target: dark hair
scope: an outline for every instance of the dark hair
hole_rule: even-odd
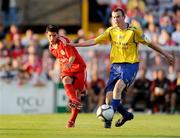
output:
[[[125,17],[125,13],[124,10],[118,7],[118,9],[117,7],[114,11],[113,9],[113,12],[118,12],[119,10],[122,14],[124,18]]]
[[[58,33],[59,28],[57,27],[59,26],[53,25],[48,25],[46,28],[46,32],[49,32],[47,31],[52,32]]]

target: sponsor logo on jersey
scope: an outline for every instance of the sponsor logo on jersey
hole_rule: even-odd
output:
[[[122,39],[123,37],[120,35],[118,35],[118,39]]]

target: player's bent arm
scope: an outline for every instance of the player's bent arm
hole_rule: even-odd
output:
[[[68,61],[68,63],[65,63],[64,66],[66,69],[71,69],[73,63],[75,59],[75,57],[73,56],[71,56]]]
[[[85,47],[92,46],[96,45],[96,41],[93,39],[91,39],[80,43],[76,43],[71,46],[80,47]]]
[[[164,51],[160,48],[161,47],[155,44],[156,43],[150,42],[152,43],[148,44],[149,47],[158,52],[162,55],[168,60],[169,64],[174,64],[174,60],[173,56]]]

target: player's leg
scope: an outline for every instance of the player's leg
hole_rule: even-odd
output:
[[[126,86],[123,80],[119,79],[116,83],[113,91],[113,96],[112,105],[115,111],[118,111],[122,116],[122,118],[117,121],[115,125],[116,127],[120,127],[121,126],[127,121],[133,119],[133,114],[127,111],[122,104],[122,94]]]
[[[80,99],[81,96],[86,94],[86,70],[83,71],[75,74],[74,75],[73,85],[75,90],[76,88],[76,96],[80,102],[81,98]],[[78,107],[81,107],[78,109],[82,108],[82,104]]]
[[[121,113],[123,117],[124,116],[128,113],[127,112],[123,107],[121,103],[122,93],[126,86],[126,85],[123,79],[122,79],[124,75],[123,76],[124,72],[124,68],[125,66],[121,64],[112,64],[110,74],[109,80],[108,82],[105,91],[106,89],[106,102],[107,104],[111,104],[112,105],[115,112],[117,111]]]
[[[72,128],[75,127],[75,121],[77,117],[79,110],[80,109],[72,108],[71,109],[71,113],[70,118],[66,127],[68,128]]]
[[[66,94],[70,100],[71,102],[69,104],[70,107],[78,108],[79,105],[80,107],[80,102],[77,97],[76,94],[75,89],[72,83],[73,83],[73,78],[68,76],[64,76],[66,77],[63,77],[62,81],[64,85],[64,87]]]
[[[116,73],[117,66],[115,65],[111,65],[111,67],[109,79],[105,89],[106,95],[106,102],[105,100],[106,104],[111,105],[112,103],[113,95],[113,91],[115,84],[117,80],[117,77],[115,71]],[[110,121],[105,121],[104,126],[104,128],[111,128],[111,124],[112,120],[108,120]]]
[[[74,89],[76,89],[75,91],[76,97],[80,103],[81,99],[81,96],[87,94],[85,93],[86,79],[86,73],[82,72],[80,73],[75,74],[74,79],[73,85]],[[70,128],[75,127],[75,122],[79,112],[80,108],[72,108],[71,106],[71,115],[68,123],[67,128]],[[81,107],[83,106],[79,106],[77,107]]]
[[[108,91],[106,94],[106,104],[111,104],[113,106],[114,112],[118,111],[122,116],[122,119],[120,120],[118,120],[118,125],[116,122],[116,126],[122,125],[128,120],[134,119],[133,118],[133,114],[128,112],[123,106],[121,102],[122,97],[122,93],[124,89],[126,86],[124,82],[122,82],[124,81],[120,79],[117,81],[115,81],[109,85],[107,87],[108,90],[112,90],[113,88],[113,91]],[[112,120],[108,121],[106,121],[104,125],[105,128],[111,128],[111,124]],[[112,84],[114,84],[115,82],[114,88]]]
[[[70,118],[66,127],[68,128],[72,128],[75,127],[75,122],[79,112],[80,108],[75,108],[71,107],[71,113]],[[76,96],[79,100],[80,102],[81,96],[81,91],[80,90],[76,90]]]
[[[119,80],[116,82],[113,92],[113,96],[112,105],[116,111],[117,110],[122,116],[123,117],[119,119],[115,124],[116,127],[118,127],[122,126],[125,122],[134,118],[133,114],[129,112],[123,107],[122,103],[121,99],[122,101],[122,95],[125,89],[127,89],[132,83],[137,73],[139,65],[140,64],[137,63],[133,64],[122,64],[120,70],[119,69],[119,74],[122,74],[119,76]]]
[[[72,108],[71,106],[71,113],[70,118],[66,127],[68,128],[72,128],[75,127],[75,122],[78,115],[80,109],[76,108]],[[76,96],[77,94],[78,99],[80,99],[80,96],[79,98],[78,94],[80,92],[76,91],[77,92]]]
[[[113,90],[113,94],[112,105],[114,109],[115,113],[117,111],[123,115],[121,116],[126,116],[127,112],[125,108],[123,106],[121,102],[122,97],[122,93],[126,86],[123,80],[119,79],[116,83],[114,89]]]

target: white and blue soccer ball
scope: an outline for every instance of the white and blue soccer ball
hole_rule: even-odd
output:
[[[109,121],[113,119],[114,113],[113,107],[110,105],[104,104],[100,106],[99,106],[96,113],[98,119],[104,122],[105,121]]]

